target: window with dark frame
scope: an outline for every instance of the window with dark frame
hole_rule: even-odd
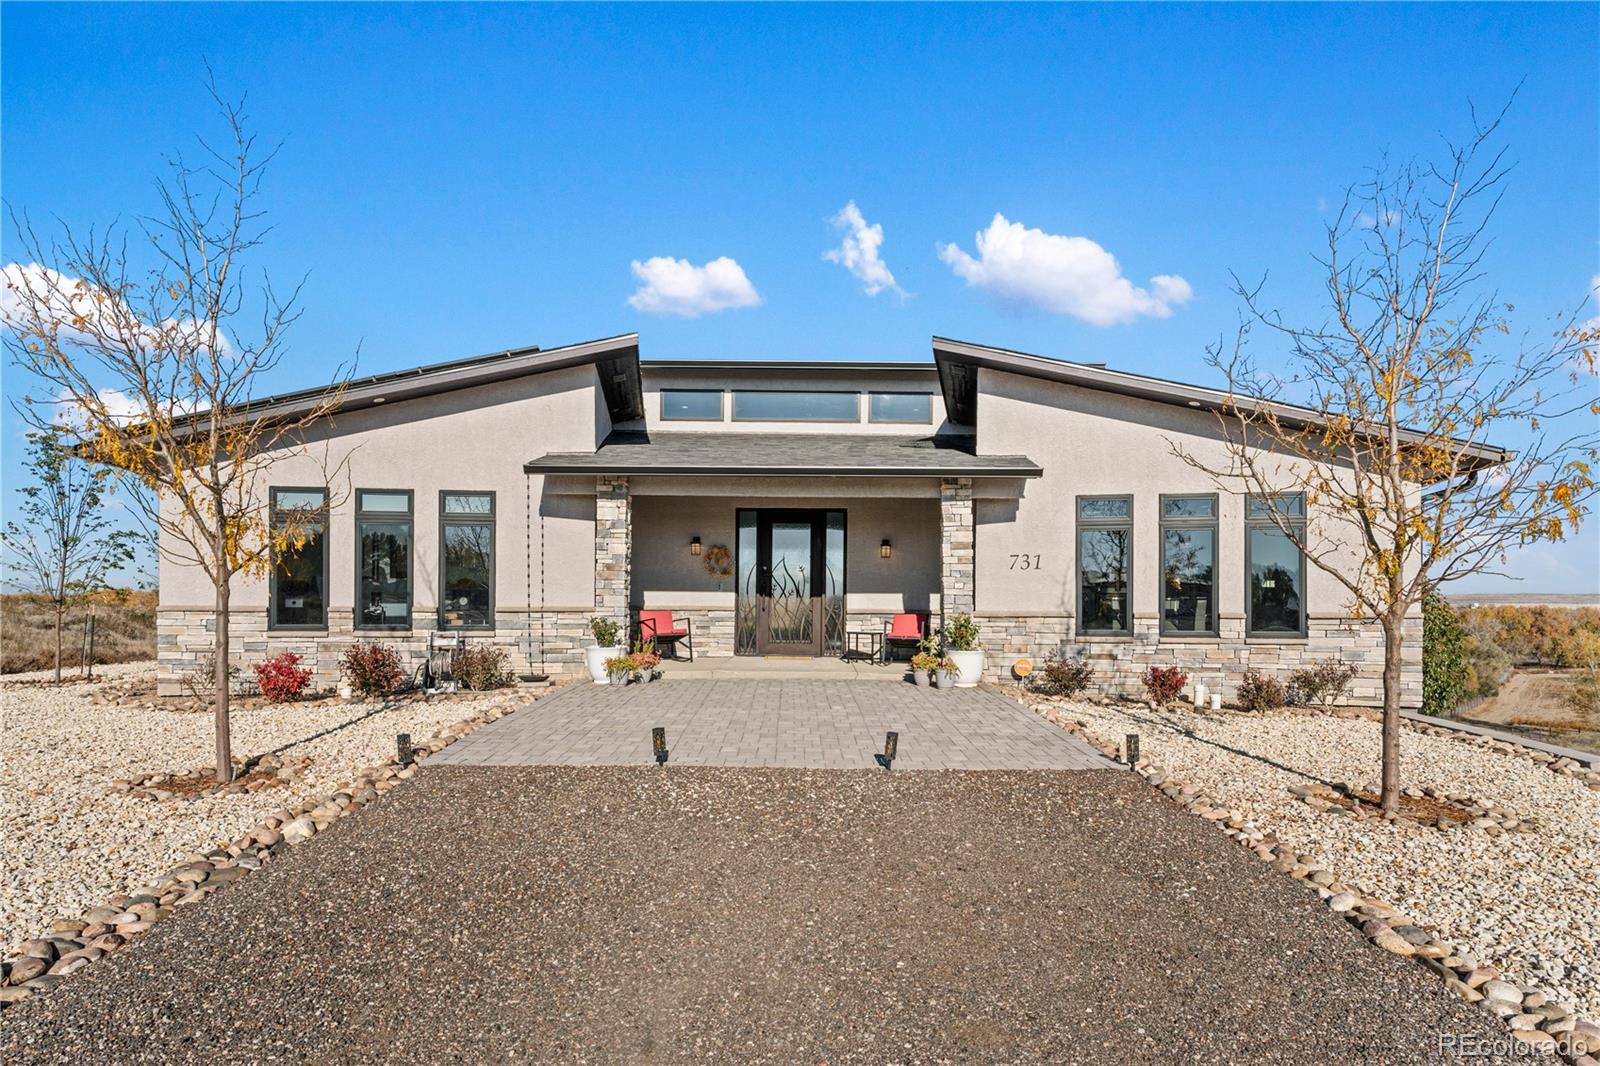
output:
[[[1305,499],[1298,494],[1269,498],[1247,496],[1246,505],[1246,636],[1304,636],[1306,632],[1305,584],[1306,578],[1304,557],[1294,541],[1280,526],[1279,518],[1304,539]]]
[[[721,421],[723,416],[723,391],[702,389],[662,389],[660,393],[660,416],[663,421]]]
[[[357,537],[355,628],[367,630],[410,630],[411,624],[413,545],[412,494],[410,490],[358,490],[356,515]]]
[[[492,629],[494,625],[493,607],[495,498],[493,492],[463,492],[445,491],[440,494],[441,583],[439,605],[439,626],[444,629]]]
[[[747,390],[733,390],[732,418],[736,421],[854,422],[860,421],[860,393],[851,391]]]
[[[275,551],[269,584],[269,628],[276,630],[325,630],[327,626],[328,557],[327,552],[327,492],[319,488],[271,488],[270,506],[274,540],[281,538],[287,542],[282,551]]]
[[[1172,496],[1162,495],[1161,500],[1161,630],[1163,634],[1217,636],[1216,572],[1218,528],[1218,501],[1216,495]]]
[[[1077,498],[1078,620],[1080,633],[1125,636],[1131,632],[1132,496],[1095,496]]]
[[[868,394],[868,416],[871,423],[883,423],[928,424],[932,419],[931,395],[924,392],[885,392],[875,391]]]

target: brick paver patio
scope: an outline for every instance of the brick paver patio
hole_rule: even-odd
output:
[[[1104,769],[1116,766],[1079,740],[1044,722],[1002,694],[983,689],[933,690],[902,684],[824,680],[665,680],[622,688],[578,683],[482,729],[428,760],[435,765],[604,765],[650,763],[650,728],[665,726],[672,765],[751,766],[806,768],[871,768],[889,729],[900,733],[896,769]]]

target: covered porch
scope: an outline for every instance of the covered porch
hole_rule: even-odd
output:
[[[659,644],[697,662],[739,658],[881,660],[888,649],[882,639],[896,615],[915,614],[925,632],[952,614],[974,610],[974,496],[1020,496],[1024,480],[1039,470],[1024,457],[974,455],[969,439],[849,437],[821,434],[629,434],[619,441],[616,433],[594,454],[541,457],[527,471],[546,475],[545,492],[593,492],[596,502],[595,609],[626,621],[633,639],[669,634]]]

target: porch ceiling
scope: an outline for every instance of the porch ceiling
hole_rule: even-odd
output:
[[[1039,477],[1043,472],[1038,464],[1026,456],[974,455],[971,438],[934,436],[898,437],[861,434],[663,433],[614,431],[595,452],[549,453],[525,464],[525,472],[545,474],[712,474],[763,476],[928,476]]]

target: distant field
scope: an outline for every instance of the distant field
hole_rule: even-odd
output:
[[[1574,608],[1581,607],[1600,607],[1600,594],[1584,593],[1529,593],[1493,594],[1451,593],[1446,597],[1454,606],[1463,607],[1476,605],[1487,606],[1541,606]]]
[[[1565,695],[1577,681],[1576,671],[1519,669],[1507,680],[1498,693],[1463,716],[1467,720],[1500,726],[1554,743],[1583,750],[1600,752],[1600,719],[1580,715],[1566,702]]]
[[[131,591],[121,595],[99,594],[92,608],[95,616],[95,661],[98,665],[155,658],[155,611],[157,595],[154,591]],[[24,594],[0,595],[0,673],[10,674],[54,667],[54,609],[46,598]],[[80,670],[85,606],[69,608],[63,623],[62,670]]]

